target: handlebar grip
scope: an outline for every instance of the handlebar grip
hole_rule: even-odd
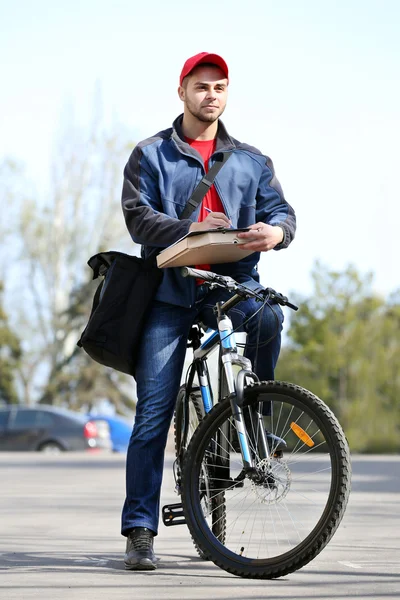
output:
[[[290,308],[295,311],[297,311],[298,307],[290,302],[289,302],[287,297],[271,288],[265,288],[264,293],[265,297],[275,300],[277,303],[283,306],[286,306]]]
[[[295,305],[289,302],[287,302],[286,305],[293,310],[296,311],[298,310],[298,306]]]
[[[191,277],[198,278],[209,281],[213,281],[217,278],[216,274],[198,269],[194,269],[189,267],[181,267],[181,275],[184,277]]]
[[[191,271],[193,270],[188,267],[182,267],[181,270],[181,275],[186,278],[187,277],[191,275]]]

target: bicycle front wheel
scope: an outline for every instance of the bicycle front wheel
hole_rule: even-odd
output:
[[[243,409],[246,424],[251,422],[250,415],[257,411],[270,416],[264,416],[264,425],[269,432],[283,440],[276,449],[277,437],[269,436],[270,458],[260,456],[254,430],[248,432],[254,469],[251,476],[244,471],[241,455],[238,451],[237,437],[229,399],[217,404],[204,419],[195,433],[187,451],[183,470],[182,493],[186,520],[193,538],[204,554],[220,567],[238,576],[252,578],[276,578],[301,568],[315,557],[331,539],[343,516],[349,495],[351,469],[348,445],[341,427],[331,411],[319,398],[301,387],[286,383],[270,381],[252,385],[245,389]],[[204,514],[201,504],[202,490],[202,472],[209,472],[210,500],[224,494],[224,538],[219,538],[213,533],[217,521]]]

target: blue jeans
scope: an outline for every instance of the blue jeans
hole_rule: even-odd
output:
[[[136,375],[138,401],[135,422],[128,449],[126,467],[126,497],[122,513],[122,535],[126,536],[133,527],[147,527],[157,534],[159,517],[159,507],[165,448],[169,429],[181,380],[181,375],[185,359],[187,339],[192,324],[198,317],[206,326],[216,329],[216,319],[213,309],[217,300],[226,300],[230,295],[223,290],[214,290],[210,292],[206,286],[202,285],[197,288],[197,299],[195,305],[187,309],[155,301],[142,338]],[[280,350],[283,315],[279,305],[273,304],[273,311],[268,306],[241,328],[247,335],[245,354],[253,362],[253,369],[261,380],[274,379],[274,370]],[[235,328],[241,326],[243,322],[261,306],[253,298],[239,304],[228,313]]]

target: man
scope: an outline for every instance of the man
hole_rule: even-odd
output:
[[[182,69],[178,93],[184,107],[184,113],[176,119],[173,126],[138,144],[125,167],[122,203],[126,224],[134,242],[142,244],[142,254],[145,258],[155,249],[163,249],[190,232],[220,227],[249,227],[250,231],[239,234],[244,240],[243,249],[251,249],[253,253],[236,263],[213,265],[211,271],[228,275],[254,289],[260,288],[257,266],[261,252],[287,247],[294,237],[295,227],[294,211],[285,200],[271,161],[257,150],[230,137],[219,118],[225,109],[228,90],[228,68],[224,60],[216,54],[201,53],[187,60]],[[215,328],[216,322],[212,310],[217,298],[224,300],[227,294],[222,290],[210,291],[200,282],[182,277],[179,269],[171,268],[164,271],[162,281],[145,327],[136,373],[138,399],[135,423],[127,455],[126,498],[122,514],[122,534],[127,537],[125,567],[133,570],[157,568],[153,548],[153,539],[158,530],[159,505],[165,447],[184,362],[187,338],[192,322],[200,315],[202,322]],[[247,337],[246,355],[253,361],[253,367],[261,380],[272,379],[280,348],[280,335],[283,318],[280,308],[277,304],[273,311],[264,309],[260,331],[258,318],[243,324]],[[221,152],[229,150],[234,152],[215,178],[215,183],[190,218],[179,220],[179,216],[196,186]],[[248,300],[230,312],[234,326],[238,328],[255,310],[255,300]]]

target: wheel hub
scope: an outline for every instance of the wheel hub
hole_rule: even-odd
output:
[[[282,501],[286,496],[290,488],[291,482],[291,472],[286,462],[279,458],[274,458],[268,459],[266,458],[259,461],[256,466],[257,478],[252,477],[251,485],[254,492],[261,503],[270,504],[274,504]]]

